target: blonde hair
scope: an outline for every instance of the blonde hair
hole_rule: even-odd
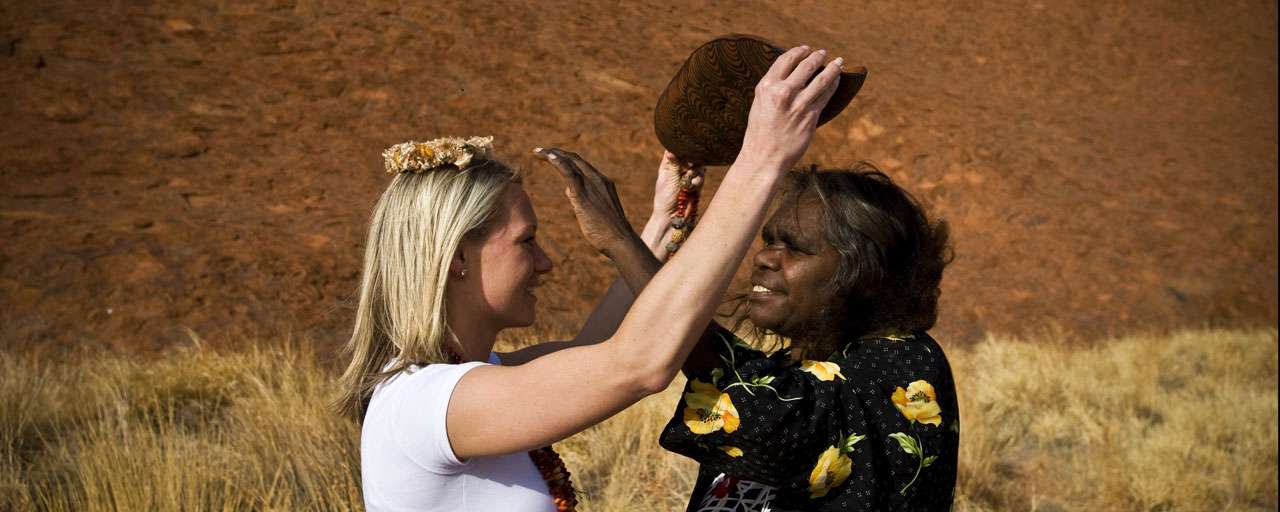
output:
[[[451,260],[465,237],[482,234],[494,216],[503,193],[511,183],[519,183],[519,175],[501,162],[486,159],[462,169],[450,165],[422,173],[397,173],[374,207],[367,239],[354,329],[344,351],[352,359],[339,381],[341,391],[335,405],[340,413],[361,422],[375,386],[411,366],[447,361],[447,340],[452,337],[446,318],[445,294]]]

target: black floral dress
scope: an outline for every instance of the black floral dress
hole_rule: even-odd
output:
[[[661,446],[699,461],[701,466],[688,511],[709,512],[774,510],[837,511],[870,510],[949,510],[956,479],[959,421],[954,384],[949,364],[940,346],[924,332],[863,338],[849,342],[825,359],[792,363],[786,349],[769,355],[751,348],[724,329],[717,329],[711,342],[723,365],[702,375],[691,375],[675,414],[662,433]]]

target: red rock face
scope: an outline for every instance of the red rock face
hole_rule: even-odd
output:
[[[1275,5],[1062,7],[1053,2],[989,9],[790,3],[735,10],[624,3],[477,4],[446,1],[401,8],[281,2],[139,6],[128,2],[90,9],[70,3],[6,2],[0,12],[0,346],[48,351],[78,347],[159,348],[187,340],[187,329],[213,341],[307,335],[330,346],[343,340],[349,327],[367,215],[386,181],[378,153],[393,142],[447,135],[496,135],[498,153],[523,170],[557,268],[544,291],[538,331],[572,329],[611,278],[610,269],[579,237],[554,173],[528,156],[530,147],[558,145],[578,151],[614,177],[635,222],[644,220],[659,152],[650,121],[657,96],[691,49],[718,34],[750,31],[783,43],[819,45],[871,69],[866,85],[844,114],[820,130],[806,161],[833,166],[871,159],[952,223],[958,256],[946,275],[938,338],[954,343],[1057,326],[1084,339],[1127,330],[1225,323],[1276,324],[1277,232]]]

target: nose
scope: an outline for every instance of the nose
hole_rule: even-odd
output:
[[[540,245],[535,242],[534,267],[535,272],[540,274],[549,272],[553,269],[554,265],[552,261]]]
[[[753,258],[753,263],[756,269],[761,270],[775,271],[779,269],[779,250],[766,246],[757,252]]]

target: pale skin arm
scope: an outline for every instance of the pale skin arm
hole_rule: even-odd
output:
[[[603,343],[563,349],[518,366],[483,365],[468,372],[457,384],[447,408],[446,427],[455,454],[461,458],[513,453],[549,445],[603,420],[648,395],[665,389],[702,333],[757,230],[786,170],[802,155],[811,140],[819,112],[834,91],[839,75],[840,58],[824,67],[825,54],[800,47],[779,57],[756,89],[743,150],[729,170],[697,230],[673,258],[675,264],[663,267],[641,292],[614,335]],[[596,172],[567,176],[570,200],[584,227],[592,220],[583,218],[577,198],[612,186]],[[637,257],[644,245],[633,233],[616,246],[602,249],[611,257]],[[806,85],[808,78],[821,69],[821,73]]]

